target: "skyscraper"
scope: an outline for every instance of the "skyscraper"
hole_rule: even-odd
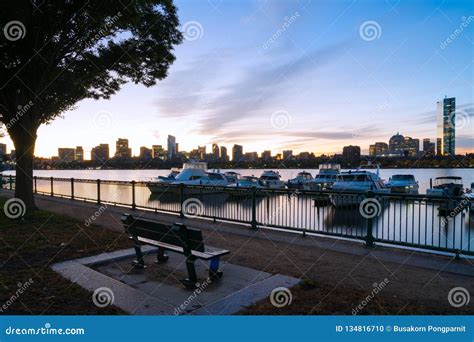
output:
[[[437,112],[438,118],[437,129],[437,133],[440,144],[438,149],[443,156],[449,155],[454,156],[455,154],[455,98],[447,98],[437,102]]]
[[[212,144],[212,149],[213,159],[215,160],[219,160],[220,156],[220,153],[219,146],[215,143]]]
[[[103,162],[109,159],[109,145],[107,144],[101,144],[98,146],[94,147],[91,151],[91,160]]]
[[[225,146],[221,146],[220,149],[220,154],[222,161],[228,161],[229,159],[227,151],[227,148]]]
[[[73,148],[58,148],[58,155],[60,162],[70,162],[74,161],[75,157],[75,149]]]
[[[152,145],[152,158],[157,159],[164,159],[165,157],[165,152],[162,146],[163,145]]]
[[[116,148],[115,157],[120,158],[131,158],[131,150],[129,147],[129,143],[128,139],[120,138],[116,141]]]
[[[75,153],[75,160],[78,161],[82,162],[84,159],[84,151],[82,146],[76,146]]]
[[[342,153],[344,160],[350,164],[350,165],[354,166],[359,164],[361,156],[361,150],[359,146],[356,146],[351,145],[347,146],[344,146],[343,149],[343,153]]]
[[[435,154],[435,143],[431,142],[429,138],[425,138],[424,140],[423,138],[423,152],[424,156],[434,156]]]
[[[174,136],[170,135],[168,135],[167,144],[167,155],[168,159],[172,159],[176,157],[177,152],[176,151],[176,139]]]
[[[243,157],[243,146],[235,144],[232,149],[232,159],[234,162],[241,161]]]

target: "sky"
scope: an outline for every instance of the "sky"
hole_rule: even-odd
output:
[[[416,138],[436,138],[436,102],[446,97],[456,97],[456,153],[474,152],[474,2],[470,0],[442,1],[381,0],[335,1],[297,0],[175,0],[185,41],[175,49],[176,60],[169,71],[169,77],[150,88],[127,83],[111,100],[86,100],[79,102],[75,108],[39,130],[35,154],[42,157],[57,156],[57,147],[83,146],[88,159],[91,148],[101,143],[109,143],[113,154],[117,138],[128,138],[134,154],[138,155],[140,146],[166,145],[167,134],[175,135],[181,150],[190,150],[200,145],[216,143],[231,148],[234,143],[244,145],[244,152],[270,150],[275,154],[287,149],[325,154],[341,153],[344,145],[359,145],[366,154],[371,143],[387,140],[397,132]],[[7,137],[0,140],[13,148],[11,141]]]

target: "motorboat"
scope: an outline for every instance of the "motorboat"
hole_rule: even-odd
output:
[[[237,183],[229,185],[229,187],[238,188],[254,188],[252,187],[259,188],[264,188],[260,181],[257,177],[253,176],[243,176],[243,177],[239,179]]]
[[[175,181],[176,177],[180,172],[178,169],[171,169],[171,172],[166,176],[158,176],[157,181],[158,179],[158,182],[170,184],[174,181]]]
[[[230,184],[224,174],[217,172],[206,172],[201,176],[194,177],[187,179],[182,179],[181,174],[176,177],[175,181],[170,184],[174,185],[192,185],[215,186],[227,186]]]
[[[439,214],[443,216],[451,215],[453,213],[456,215],[458,213],[465,207],[465,203],[459,200],[459,196],[463,196],[464,192],[462,177],[454,176],[435,177],[434,183],[431,188],[427,190],[426,194],[429,196],[445,198],[446,200],[441,201],[439,204]]]
[[[207,168],[207,163],[203,162],[199,162],[191,161],[183,164],[183,168],[181,172],[172,176],[173,171],[178,171],[176,170],[172,170],[171,174],[166,177],[159,177],[155,180],[147,183],[148,189],[153,193],[157,193],[168,192],[172,190],[169,185],[181,184],[182,183],[184,184],[190,181],[198,180],[206,176]]]
[[[289,189],[303,189],[305,185],[313,180],[313,176],[309,172],[303,171],[297,174],[295,178],[290,179],[286,184]]]
[[[352,205],[358,205],[366,198],[365,193],[368,191],[372,191],[376,194],[386,194],[390,193],[390,189],[387,188],[379,175],[379,172],[375,173],[370,171],[358,169],[354,171],[341,172],[332,186],[332,191],[340,191],[342,194],[331,194],[330,199],[332,204],[337,207]]]
[[[397,174],[390,177],[388,182],[385,183],[386,187],[389,188],[391,193],[418,194],[419,185],[415,178],[413,174]]]
[[[241,177],[242,176],[238,173],[233,171],[226,171],[228,172],[224,172],[224,176],[226,177],[229,184],[237,184]]]
[[[264,187],[271,189],[283,189],[285,188],[285,184],[281,179],[281,177],[278,171],[274,171],[270,170],[272,171],[264,171],[260,177],[259,179]]]
[[[433,186],[425,192],[429,196],[438,196],[453,197],[462,196],[464,192],[462,177],[454,176],[446,176],[440,177],[435,178]]]
[[[338,173],[340,175],[341,168],[339,164],[329,163],[319,164],[319,171],[312,181],[307,182],[303,187],[304,190],[328,190],[332,189],[332,184],[336,181]]]

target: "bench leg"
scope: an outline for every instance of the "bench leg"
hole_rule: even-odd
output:
[[[186,265],[188,274],[188,278],[185,279],[181,281],[185,287],[190,288],[188,289],[193,289],[197,288],[198,284],[197,283],[198,281],[196,272],[195,267],[195,263],[196,257],[192,256],[188,256],[186,260]]]
[[[158,263],[158,264],[167,262],[169,258],[168,255],[165,254],[165,249],[159,246],[157,256],[156,263]]]
[[[136,260],[132,262],[132,265],[138,268],[146,268],[145,264],[144,263],[143,256],[140,245],[135,244],[134,248],[136,253]]]
[[[212,258],[210,262],[209,275],[209,279],[210,277],[211,281],[217,280],[221,278],[223,273],[219,269],[219,261],[220,261],[219,257],[214,257],[216,258]]]

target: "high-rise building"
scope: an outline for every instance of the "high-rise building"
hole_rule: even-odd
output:
[[[415,157],[418,155],[419,151],[419,139],[414,139],[410,137],[406,136],[402,145],[402,149],[405,155],[412,156],[410,157]]]
[[[91,151],[91,160],[95,161],[99,161],[103,162],[109,159],[109,145],[107,144],[101,144],[98,146],[94,147]]]
[[[243,146],[235,144],[232,149],[232,160],[235,162],[241,161],[243,158]]]
[[[430,139],[429,138],[425,138],[424,140],[423,138],[423,152],[424,156],[434,156],[435,154],[435,143],[430,141]]]
[[[152,158],[155,159],[164,159],[166,155],[165,151],[162,146],[163,145],[152,145]]]
[[[377,156],[381,156],[387,153],[388,149],[388,145],[386,143],[382,142],[377,142],[374,144],[369,146],[369,156],[375,157]]]
[[[131,148],[129,148],[129,143],[128,139],[120,138],[116,141],[116,148],[115,157],[118,158],[131,158]]]
[[[77,161],[81,161],[80,162],[84,161],[84,151],[82,146],[76,146],[75,153],[75,157],[73,158]]]
[[[267,151],[263,151],[261,155],[262,161],[270,161],[272,159],[271,152],[270,150],[265,150]]]
[[[448,155],[455,156],[455,98],[447,98],[447,97],[441,101],[437,101],[437,113],[438,117],[437,130],[438,139],[440,139],[440,155],[444,156]]]
[[[436,141],[436,155],[438,156],[442,156],[442,140],[441,138],[437,138]]]
[[[142,159],[151,159],[152,157],[152,150],[144,146],[143,146],[141,147],[140,148],[140,153],[139,157]]]
[[[219,146],[215,143],[213,143],[212,146],[212,151],[213,159],[215,160],[219,160],[220,156],[220,151]]]
[[[176,139],[174,136],[170,135],[168,135],[167,142],[167,155],[168,159],[172,159],[176,157],[177,153],[176,146]]]
[[[289,160],[291,160],[293,156],[293,151],[291,150],[285,150],[282,152],[282,156],[284,161]]]
[[[0,143],[0,157],[6,156],[7,154],[7,148],[6,144],[4,144]]]
[[[58,148],[58,153],[59,161],[62,162],[70,162],[74,161],[75,157],[75,149],[73,148]]]
[[[246,162],[256,162],[258,159],[258,153],[256,152],[247,152],[246,154],[245,152],[244,158]]]
[[[200,160],[204,160],[206,153],[206,147],[205,145],[203,146],[198,146],[198,149],[197,150],[199,154],[199,158]]]
[[[221,146],[220,149],[220,156],[222,161],[228,161],[229,159],[228,153],[227,152],[227,148],[225,146]]]
[[[351,166],[355,166],[359,164],[360,163],[361,151],[361,150],[359,146],[348,145],[350,146],[344,146],[342,155],[345,161],[351,165]]]
[[[397,134],[392,136],[389,141],[389,150],[392,152],[397,152],[402,151],[403,146],[404,142],[404,138],[403,135],[399,134],[399,132],[397,132]]]

